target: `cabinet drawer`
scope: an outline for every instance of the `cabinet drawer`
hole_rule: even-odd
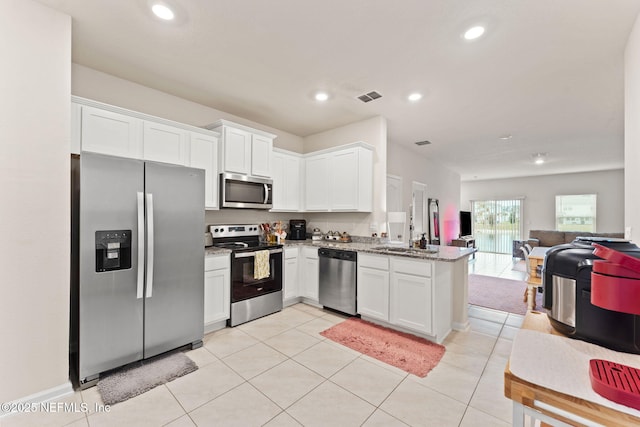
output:
[[[398,259],[397,257],[391,260],[391,265],[394,272],[402,273],[419,276],[423,276],[430,277],[431,275],[432,263],[428,261],[413,261]]]
[[[389,257],[380,255],[371,255],[362,253],[358,253],[358,266],[372,268],[381,270],[388,271],[389,267]]]
[[[304,247],[303,250],[303,254],[305,258],[319,259],[318,258],[318,248]]]
[[[205,271],[215,270],[220,269],[229,268],[229,255],[214,255],[212,256],[206,256],[204,264],[205,268]]]
[[[297,258],[299,253],[299,248],[297,247],[285,247],[284,250],[284,258],[286,259]]]

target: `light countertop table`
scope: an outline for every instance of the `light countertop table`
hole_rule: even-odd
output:
[[[603,347],[563,336],[552,328],[546,314],[534,311],[527,313],[522,327],[514,339],[510,359],[504,371],[504,384],[505,396],[513,401],[513,426],[525,426],[525,414],[555,426],[640,426],[640,411],[611,401],[599,395],[591,388],[589,372],[589,360],[595,358],[608,360],[640,368],[640,355],[616,352]]]

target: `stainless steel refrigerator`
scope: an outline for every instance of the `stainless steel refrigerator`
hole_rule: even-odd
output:
[[[100,373],[186,345],[202,346],[204,310],[204,170],[83,152],[81,156],[72,157],[72,188],[71,345],[70,349],[72,376],[83,389],[96,383]]]

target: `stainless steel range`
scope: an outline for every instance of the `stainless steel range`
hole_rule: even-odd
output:
[[[210,225],[209,230],[212,236],[213,246],[232,250],[231,259],[231,314],[228,325],[235,326],[281,310],[282,306],[282,281],[283,276],[282,265],[283,245],[265,243],[260,241],[260,228],[256,223],[248,225]]]

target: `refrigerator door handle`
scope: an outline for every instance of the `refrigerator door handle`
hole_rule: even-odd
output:
[[[144,282],[144,248],[145,240],[144,207],[144,196],[142,192],[137,192],[137,230],[138,236],[137,269],[137,299],[143,298]]]
[[[146,269],[147,273],[146,294],[146,298],[151,298],[153,289],[153,278],[154,256],[154,221],[153,200],[153,196],[150,192],[146,194],[147,210],[147,260]]]

